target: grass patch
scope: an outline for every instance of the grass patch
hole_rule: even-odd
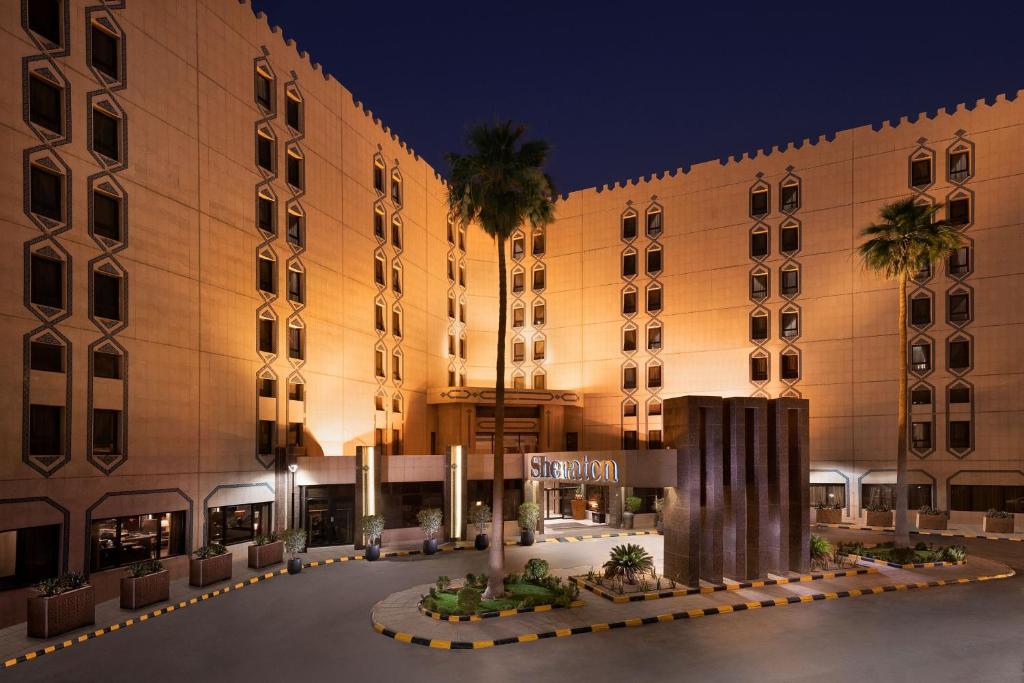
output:
[[[937,562],[958,562],[966,559],[966,549],[963,545],[941,546],[919,542],[914,548],[896,548],[892,542],[887,542],[870,547],[866,547],[859,543],[849,544],[838,544],[837,553],[857,555],[895,564],[913,564]]]
[[[518,608],[525,599],[529,597],[533,599],[534,604],[552,604],[557,596],[554,591],[542,586],[520,583],[505,583],[505,590],[508,596],[496,599],[483,599],[476,613],[495,611],[499,611]],[[436,603],[440,614],[457,614],[457,600],[455,591],[435,592]]]

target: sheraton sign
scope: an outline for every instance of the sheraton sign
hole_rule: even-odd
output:
[[[619,484],[619,464],[615,460],[607,459],[590,459],[589,455],[584,454],[582,459],[550,459],[544,455],[534,455],[530,457],[529,478],[534,479],[551,479],[565,481]]]

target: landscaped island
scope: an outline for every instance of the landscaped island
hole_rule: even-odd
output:
[[[895,564],[915,564],[937,562],[958,563],[966,560],[966,547],[962,545],[939,546],[922,542],[917,543],[913,548],[896,548],[892,542],[888,542],[870,546],[866,546],[858,541],[853,543],[839,543],[836,549],[836,555],[857,556]]]
[[[455,615],[482,615],[509,610],[523,610],[549,605],[556,607],[569,607],[577,600],[579,593],[577,585],[549,574],[548,562],[538,559],[530,559],[521,574],[511,573],[504,577],[505,596],[492,599],[483,599],[482,595],[487,586],[487,574],[468,574],[460,586],[455,587],[449,577],[441,575],[420,604],[423,610],[436,613],[444,617]]]

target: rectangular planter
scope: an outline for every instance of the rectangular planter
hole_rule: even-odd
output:
[[[573,499],[571,502],[572,515],[574,520],[581,520],[586,519],[586,502],[582,499]]]
[[[842,521],[842,509],[819,509],[821,508],[815,510],[816,514],[816,522],[824,524],[840,524]]]
[[[27,633],[29,637],[42,638],[50,638],[62,633],[95,623],[95,589],[90,585],[50,597],[37,596],[28,598],[27,613]]]
[[[220,581],[230,579],[232,575],[232,555],[229,551],[221,555],[205,559],[191,558],[189,566],[189,585],[201,587]]]
[[[889,527],[894,526],[894,518],[893,511],[866,511],[866,526]]]
[[[278,541],[263,545],[250,545],[247,550],[248,554],[248,567],[257,569],[279,563],[283,561],[284,544],[283,541]]]
[[[997,518],[985,516],[983,519],[983,531],[989,533],[1014,533],[1014,516],[1003,518]]]
[[[634,516],[633,525],[633,529],[641,530],[654,528],[656,521],[656,513],[636,513]]]
[[[944,515],[925,515],[917,512],[917,520],[916,524],[918,529],[929,530],[947,530],[948,518]]]
[[[120,584],[120,607],[124,609],[138,609],[142,607],[169,599],[169,570],[165,569],[140,577],[122,577]]]

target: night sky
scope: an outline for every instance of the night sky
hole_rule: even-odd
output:
[[[1024,88],[1024,2],[821,2],[803,7],[791,2],[766,2],[747,8],[726,0],[691,9],[689,3],[619,2],[614,4],[562,2],[337,2],[329,0],[252,0],[277,25],[439,171],[445,172],[444,153],[460,147],[467,124],[499,118],[520,120],[553,145],[550,169],[561,192],[651,173],[853,127]]]

